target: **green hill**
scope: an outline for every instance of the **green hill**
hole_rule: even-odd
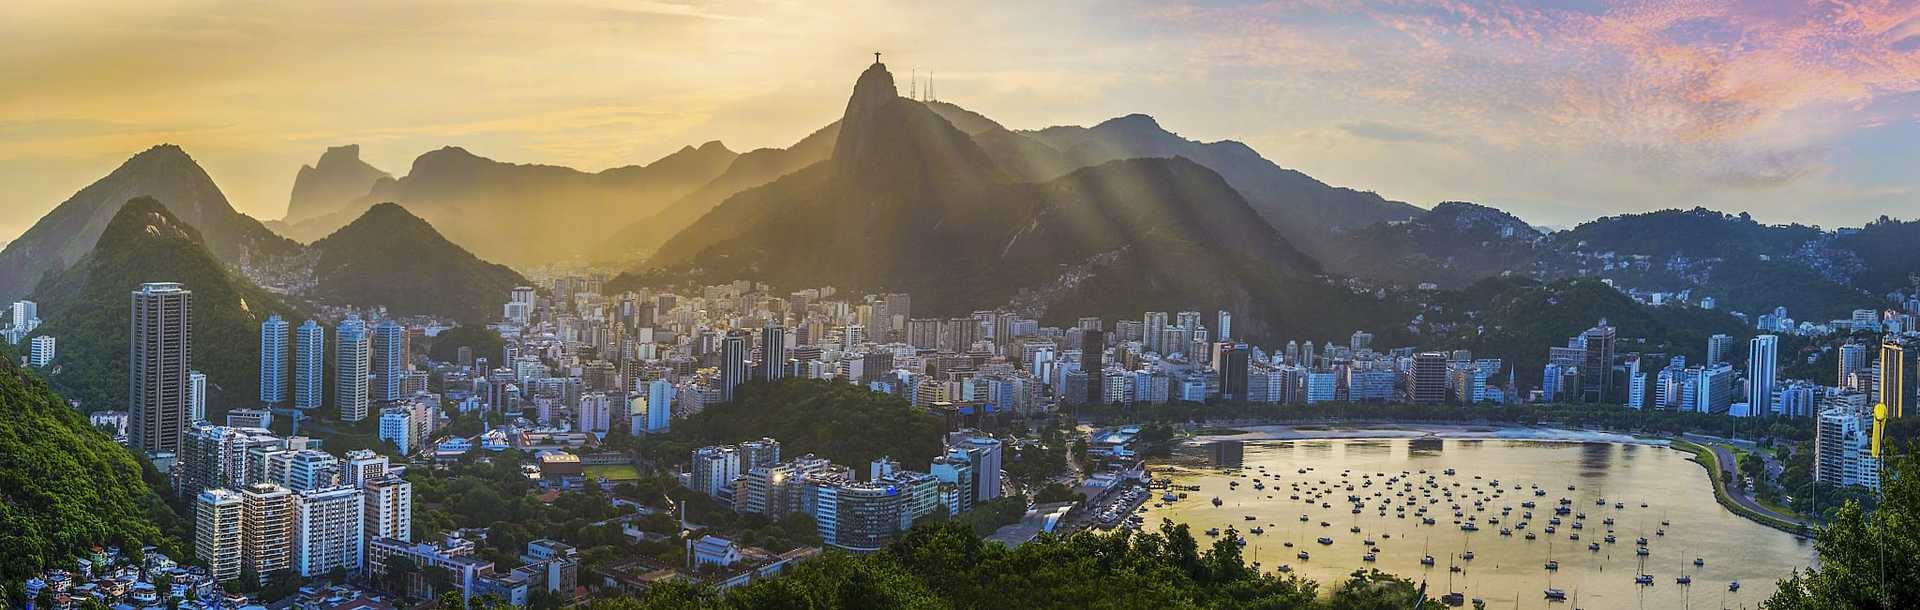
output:
[[[153,544],[171,552],[178,543],[167,535],[177,526],[175,515],[143,479],[155,475],[137,456],[91,427],[83,415],[67,406],[41,379],[7,359],[0,361],[0,550],[0,583],[13,584],[47,567],[72,565],[67,562],[95,545],[114,545],[137,551],[143,544]]]
[[[467,321],[484,321],[496,316],[513,287],[529,283],[522,275],[502,265],[488,263],[444,238],[436,229],[395,203],[380,203],[368,209],[360,218],[311,246],[319,251],[314,269],[316,296],[329,302],[367,306],[383,305],[400,314],[440,314]]]
[[[50,381],[67,399],[79,401],[82,411],[121,409],[127,397],[130,292],[147,282],[178,282],[194,292],[192,366],[208,375],[211,417],[236,404],[246,404],[258,397],[258,331],[260,322],[274,312],[297,321],[303,314],[274,295],[233,274],[209,253],[199,231],[175,218],[158,200],[142,197],[127,202],[109,222],[93,250],[66,273],[48,276],[32,293],[47,320],[34,334],[56,336],[59,348]]]

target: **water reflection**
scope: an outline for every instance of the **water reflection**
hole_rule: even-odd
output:
[[[1714,502],[1704,469],[1667,448],[1555,442],[1422,440],[1324,440],[1246,443],[1241,468],[1179,476],[1177,483],[1202,486],[1190,499],[1148,509],[1147,524],[1166,517],[1192,525],[1196,534],[1210,528],[1264,531],[1250,536],[1244,555],[1271,571],[1283,563],[1329,587],[1356,569],[1374,568],[1430,583],[1435,597],[1445,588],[1486,599],[1490,608],[1548,608],[1542,592],[1548,586],[1578,593],[1580,608],[1676,608],[1690,605],[1752,607],[1772,591],[1775,580],[1811,562],[1811,549],[1790,536],[1731,515]],[[1635,555],[1637,537],[1649,538],[1647,559]],[[1368,538],[1379,548],[1374,562],[1363,561]],[[1654,585],[1635,586],[1634,575],[1652,574]],[[1554,514],[1560,497],[1568,498],[1568,515]],[[1550,535],[1544,530],[1555,517],[1563,520]],[[1732,580],[1742,581],[1740,592],[1725,591]],[[1693,585],[1675,584],[1683,569]],[[1422,555],[1434,555],[1435,566],[1422,566]],[[1548,560],[1557,561],[1558,571],[1543,570]],[[1295,558],[1301,550],[1311,551],[1310,561]],[[1703,557],[1703,567],[1691,566],[1692,557]]]

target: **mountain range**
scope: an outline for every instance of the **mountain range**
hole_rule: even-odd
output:
[[[438,230],[487,259],[528,267],[587,256],[628,222],[654,215],[722,175],[738,155],[716,141],[697,147],[690,146],[645,166],[625,166],[592,173],[561,166],[505,163],[476,155],[460,147],[446,147],[417,156],[405,177],[373,180],[357,197],[326,212],[299,220],[292,201],[284,231],[295,240],[314,241],[346,225],[376,203],[395,202],[434,224]],[[296,184],[295,199],[316,191],[319,184],[334,184],[315,177],[315,187],[304,190]]]
[[[1333,312],[1354,313],[1367,308],[1335,307],[1309,312],[1349,293],[1325,289],[1318,263],[1292,246],[1219,173],[1183,157],[1111,159],[1038,181],[1019,152],[1032,146],[1005,146],[1010,138],[1032,138],[995,128],[983,119],[961,123],[977,130],[971,135],[947,118],[953,111],[899,96],[884,65],[874,64],[860,76],[850,96],[830,158],[729,198],[663,244],[642,269],[615,280],[615,286],[684,279],[750,278],[789,286],[832,285],[854,290],[907,290],[933,314],[951,314],[1014,303],[1037,315],[1133,315],[1145,307],[1218,307],[1277,315],[1250,315],[1248,329],[1322,321]],[[997,146],[981,146],[978,134],[998,134]]]
[[[166,201],[177,217],[203,231],[206,248],[219,259],[242,269],[297,252],[299,244],[276,234],[256,220],[236,211],[202,168],[178,146],[161,144],[135,155],[109,174],[84,188],[52,210],[0,252],[0,303],[23,298],[45,275],[69,269],[88,253],[123,204],[136,197],[151,197]]]

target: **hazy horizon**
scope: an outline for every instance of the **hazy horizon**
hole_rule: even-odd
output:
[[[53,207],[139,151],[160,143],[178,143],[208,171],[238,210],[264,220],[283,216],[294,174],[329,146],[360,143],[364,160],[398,177],[422,152],[453,145],[506,162],[566,165],[589,171],[649,162],[683,147],[717,139],[736,151],[786,146],[836,118],[855,77],[878,50],[903,85],[933,72],[938,96],[1018,129],[1097,122],[1129,113],[1151,114],[1167,129],[1198,140],[1242,140],[1276,163],[1326,181],[1421,205],[1459,199],[1500,207],[1542,226],[1567,226],[1593,216],[1700,205],[1775,222],[1854,226],[1882,214],[1909,218],[1918,177],[1909,173],[1920,137],[1920,6],[1889,2],[1798,8],[1758,2],[1521,2],[1489,4],[1422,0],[1392,4],[1297,1],[1261,4],[1051,3],[1044,6],[992,3],[962,9],[879,3],[829,8],[782,2],[357,3],[293,6],[169,2],[102,9],[31,1],[0,5],[0,71],[10,75],[0,100],[0,180],[13,186],[0,210],[0,243],[14,238]]]

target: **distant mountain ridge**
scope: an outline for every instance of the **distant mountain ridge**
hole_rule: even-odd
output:
[[[824,160],[830,156],[839,132],[838,121],[818,130],[787,148],[763,148],[743,153],[733,159],[724,172],[696,190],[670,203],[658,212],[619,229],[594,251],[595,258],[608,261],[626,261],[650,253],[661,244],[730,197],[744,190],[760,186]]]
[[[314,165],[302,166],[296,177],[290,198],[287,212],[281,221],[281,226],[290,226],[298,222],[338,212],[369,192],[379,181],[392,179],[390,174],[360,160],[358,144],[329,147]]]
[[[645,166],[625,166],[592,173],[561,166],[507,163],[485,158],[458,147],[444,147],[418,156],[405,176],[375,181],[369,189],[340,210],[290,225],[286,230],[295,239],[311,242],[340,229],[377,203],[394,202],[432,223],[440,232],[485,258],[510,264],[535,265],[587,255],[628,221],[648,217],[720,176],[737,155],[717,141],[697,147],[689,146]]]
[[[210,252],[229,265],[244,267],[298,251],[299,245],[270,231],[258,221],[236,211],[202,168],[178,146],[163,144],[134,155],[112,172],[84,188],[43,217],[0,252],[0,303],[24,297],[48,272],[69,268],[90,252],[101,234],[126,200],[149,196],[167,203],[172,213],[200,229]]]

